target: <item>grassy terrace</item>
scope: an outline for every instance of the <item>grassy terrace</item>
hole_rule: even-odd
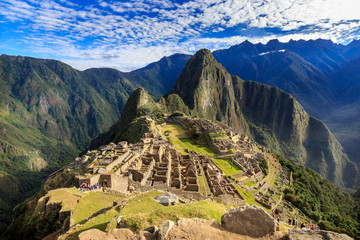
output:
[[[80,223],[91,216],[94,213],[104,208],[112,206],[114,200],[120,200],[122,196],[111,194],[105,194],[102,192],[89,192],[86,196],[80,199],[78,204],[73,212],[72,218],[74,222],[74,224]]]
[[[181,218],[188,218],[197,217],[207,219],[211,219],[213,218],[220,223],[221,221],[221,215],[227,211],[227,207],[224,205],[219,203],[208,201],[203,201],[186,204],[178,204],[174,206],[168,206],[166,207],[154,201],[154,197],[160,194],[159,192],[150,192],[139,196],[138,196],[130,200],[123,210],[120,211],[119,215],[123,215],[125,220],[132,230],[138,231],[152,225],[156,225],[159,226],[163,221],[168,219],[174,221],[176,221]],[[108,227],[112,228],[113,226]]]
[[[220,223],[221,221],[221,216],[230,209],[230,206],[210,201],[203,201],[186,204],[179,204],[166,207],[156,202],[154,199],[157,195],[162,194],[161,192],[154,191],[143,194],[139,194],[129,198],[124,207],[117,206],[110,209],[103,214],[101,214],[93,218],[86,222],[84,220],[81,224],[71,228],[70,233],[62,236],[58,239],[77,239],[78,235],[82,232],[92,228],[96,228],[103,231],[107,231],[116,227],[116,216],[123,216],[123,221],[126,222],[127,226],[134,231],[142,230],[150,226],[155,225],[159,226],[163,221],[168,219],[174,221],[176,221],[181,218],[191,218],[195,217],[207,219],[214,219]],[[98,195],[93,194],[88,196],[88,201],[96,205],[101,203],[101,197],[110,201],[113,195],[100,192]],[[91,216],[91,215],[99,210],[91,208],[87,210],[87,215]]]
[[[157,125],[157,126],[163,135],[166,131],[170,131],[169,138],[168,138],[171,143],[180,151],[184,154],[187,154],[185,150],[187,149],[191,151],[194,151],[207,156],[211,156],[216,155],[216,151],[215,153],[208,145],[198,145],[194,143],[196,142],[189,137],[191,137],[187,130],[183,129],[181,126],[173,124],[168,124],[164,126]]]
[[[196,145],[192,139],[178,139],[172,138],[174,139],[169,139],[172,144],[179,150],[184,154],[187,154],[185,150],[187,149],[191,151],[194,151],[203,155],[210,156],[216,155],[216,151],[215,153],[208,145]]]
[[[214,163],[228,176],[232,176],[236,174],[242,173],[243,171],[243,170],[234,164],[233,165],[230,159],[219,159],[213,158]]]
[[[202,175],[200,176],[198,176],[200,188],[200,193],[206,195],[211,195],[211,191],[208,184],[202,167],[201,168]]]
[[[251,187],[257,183],[254,181],[249,181],[243,184],[246,186]]]

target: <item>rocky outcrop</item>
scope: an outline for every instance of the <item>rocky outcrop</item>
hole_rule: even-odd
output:
[[[222,226],[225,230],[236,233],[256,238],[274,234],[276,229],[276,223],[274,219],[262,208],[255,206],[246,206],[244,207],[240,207],[232,210],[225,214],[221,218]]]
[[[351,240],[354,239],[345,234],[341,234],[333,232],[327,231],[316,231],[306,230],[302,230],[292,229],[294,230],[289,230],[289,240],[306,240],[310,239],[315,240]]]

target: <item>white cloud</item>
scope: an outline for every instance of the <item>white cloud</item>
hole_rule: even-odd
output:
[[[29,0],[1,0],[0,5],[1,20],[6,19],[19,25],[23,32],[23,40],[29,50],[47,57],[54,57],[65,60],[80,69],[90,66],[109,66],[124,70],[136,68],[167,55],[177,52],[192,52],[204,47],[212,50],[231,46],[247,39],[253,42],[265,42],[273,38],[278,38],[282,41],[293,39],[309,39],[324,38],[339,42],[345,42],[359,37],[360,19],[358,12],[360,8],[360,1],[354,0],[274,0],[270,1],[254,0],[195,0],[177,3],[167,0],[143,0],[111,1],[98,0],[96,4],[83,3],[82,7],[76,1],[62,0],[45,0],[41,1]],[[238,36],[235,31],[232,36],[222,35],[229,28],[242,28],[256,28],[260,34],[250,35],[240,32]],[[278,28],[277,33],[267,32],[266,28]],[[219,37],[207,37],[216,33]]]

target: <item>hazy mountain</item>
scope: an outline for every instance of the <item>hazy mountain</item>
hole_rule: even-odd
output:
[[[179,54],[175,54],[169,57],[164,57],[157,62],[152,63],[145,67],[125,74],[127,78],[137,82],[138,85],[143,87],[149,91],[155,98],[159,98],[165,93],[171,90],[175,83],[184,66],[191,56],[192,55]]]
[[[360,149],[356,147],[360,141],[360,135],[357,124],[360,113],[358,109],[360,76],[359,72],[360,56],[360,40],[354,40],[349,45],[336,44],[328,40],[317,39],[307,41],[301,40],[282,43],[276,40],[270,41],[266,44],[253,44],[247,41],[229,48],[217,51],[213,53],[218,62],[225,66],[231,74],[235,74],[246,80],[253,80],[268,84],[272,86],[276,86],[293,95],[311,115],[325,121],[344,147],[352,160],[360,164]]]

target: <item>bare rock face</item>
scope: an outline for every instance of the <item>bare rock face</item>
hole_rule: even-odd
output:
[[[327,231],[321,231],[304,230],[292,229],[294,230],[289,230],[289,240],[306,240],[310,239],[315,240],[351,240],[354,239],[345,234],[341,234],[333,232]]]
[[[221,220],[222,226],[225,230],[243,235],[246,235],[255,238],[262,237],[274,233],[276,229],[276,223],[274,219],[262,208],[255,206],[246,206],[244,207],[240,207],[232,210],[222,216]]]

